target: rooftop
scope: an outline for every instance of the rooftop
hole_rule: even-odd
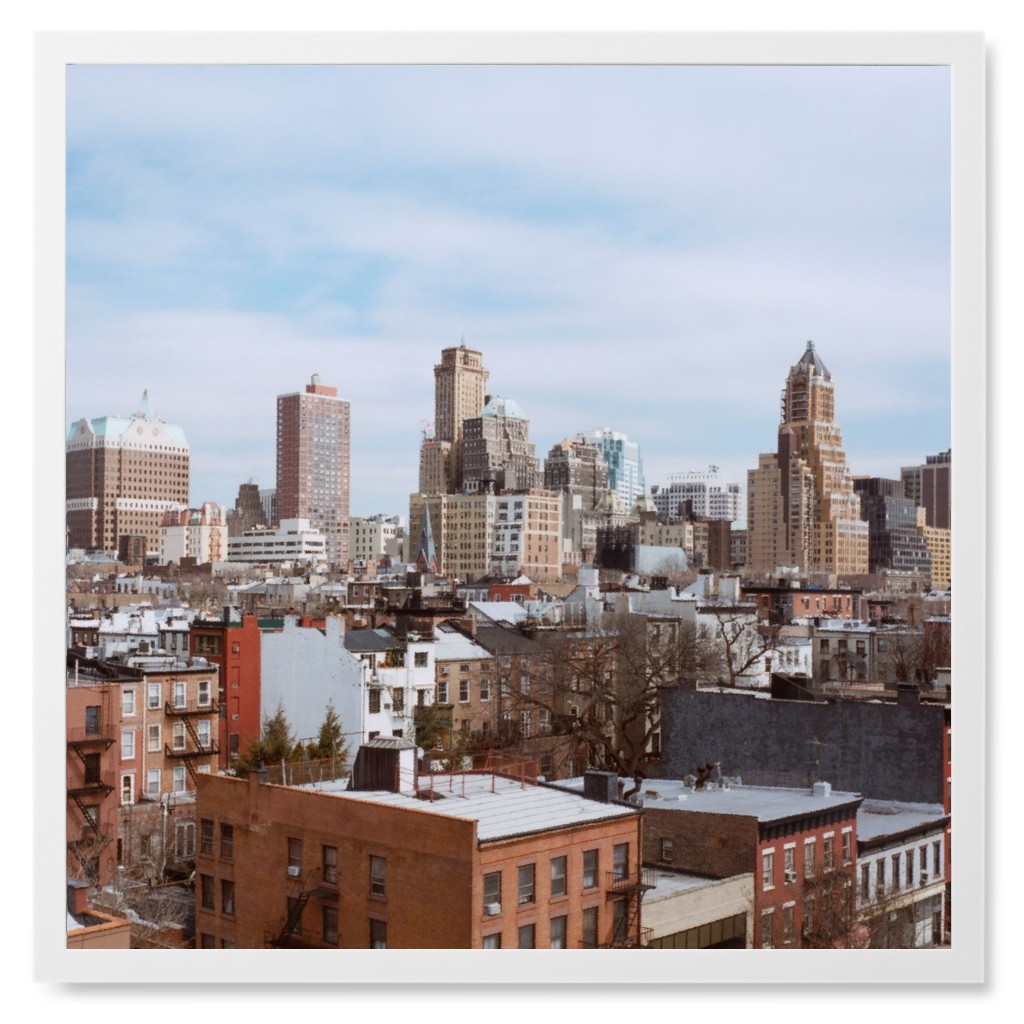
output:
[[[869,841],[914,830],[933,825],[937,828],[942,827],[947,817],[942,804],[925,804],[870,800],[863,803],[858,811],[857,818],[857,836],[859,841]]]

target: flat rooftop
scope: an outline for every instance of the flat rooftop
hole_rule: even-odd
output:
[[[922,828],[926,828],[931,825],[939,829],[947,816],[941,804],[902,803],[889,801],[865,800],[857,812],[857,841],[869,841]]]
[[[397,807],[477,822],[477,835],[480,842],[514,837],[582,824],[634,816],[640,812],[639,808],[595,801],[578,794],[488,773],[458,773],[419,778],[421,792],[433,778],[434,800],[423,799],[414,794],[375,790],[369,791],[346,790],[347,780],[327,781],[297,788],[313,789],[340,798]]]

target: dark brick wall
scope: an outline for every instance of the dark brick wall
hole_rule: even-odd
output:
[[[724,775],[740,776],[746,785],[805,787],[817,779],[830,782],[834,789],[858,793],[870,798],[943,804],[946,772],[944,749],[946,711],[942,706],[918,704],[916,697],[896,703],[857,701],[811,702],[762,699],[743,694],[703,692],[690,686],[661,690],[662,776],[679,779],[709,761],[719,761]]]

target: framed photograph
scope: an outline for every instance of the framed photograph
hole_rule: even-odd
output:
[[[37,684],[36,976],[41,980],[163,980],[388,982],[977,982],[985,976],[984,783],[985,651],[964,638],[985,632],[985,485],[985,391],[985,61],[983,37],[974,33],[186,34],[53,34],[37,37],[37,357],[47,431],[37,454],[55,472],[37,476],[38,565],[45,587],[36,631],[39,680],[53,680],[71,647],[89,648],[87,617],[69,618],[66,579],[85,593],[104,567],[146,566],[235,560],[227,523],[261,519],[261,545],[320,531],[324,564],[366,570],[350,524],[403,522],[403,565],[467,581],[501,570],[534,586],[524,597],[564,601],[592,563],[619,568],[621,587],[696,594],[714,575],[762,580],[761,601],[786,590],[807,642],[764,645],[742,665],[732,651],[709,685],[776,692],[777,676],[836,679],[869,703],[870,658],[885,659],[905,688],[920,683],[937,710],[925,761],[939,765],[927,785],[890,786],[884,758],[908,737],[849,752],[823,722],[761,734],[787,787],[806,776],[818,801],[793,843],[774,821],[798,816],[791,806],[741,811],[738,794],[777,777],[751,761],[743,772],[742,742],[709,753],[708,772],[669,797],[658,771],[685,779],[696,749],[681,703],[641,740],[648,759],[611,766],[637,788],[600,819],[607,848],[609,942],[570,890],[586,876],[582,838],[535,876],[524,852],[472,882],[486,918],[519,901],[505,932],[442,918],[464,902],[425,866],[437,835],[409,846],[403,898],[423,884],[413,948],[394,947],[395,860],[369,846],[364,921],[323,894],[346,876],[348,851],[317,834],[317,892],[293,884],[309,875],[310,841],[288,838],[273,895],[242,873],[242,803],[258,799],[246,781],[204,781],[217,815],[174,817],[171,804],[224,764],[186,756],[231,742],[230,681],[153,682],[117,693],[107,841],[85,848],[104,829],[71,768],[102,782],[96,706],[82,700],[83,736],[49,728],[53,692]],[[72,855],[116,892],[142,860],[130,820],[179,865],[193,898],[189,946],[153,927],[148,949],[72,949]],[[615,899],[639,864],[747,881],[710,917],[642,930],[642,902]],[[576,503],[553,500],[561,532],[551,551],[510,529],[547,513],[501,506],[501,495],[554,493],[543,465],[596,448],[608,469]],[[869,639],[901,600],[942,632],[943,654],[910,665]],[[641,836],[628,870],[610,819],[657,820],[710,787],[720,796],[714,845],[697,821]],[[480,565],[457,559],[458,525],[476,510],[511,527]],[[872,924],[817,931],[826,901],[882,899]],[[675,562],[628,530],[661,517],[691,525]],[[762,837],[744,872],[715,859],[742,818]],[[788,898],[784,888],[847,865],[849,889]],[[914,804],[906,829],[852,829],[861,800],[880,816]],[[399,717],[417,700],[376,687],[361,714]],[[178,607],[219,615],[214,590],[177,581]],[[896,501],[906,519],[884,570],[873,548]],[[276,941],[301,931],[306,904],[318,900],[315,943]],[[580,784],[574,815],[595,786],[588,759],[569,761]],[[272,922],[240,923],[265,897],[287,908]],[[518,737],[553,727],[543,712],[514,720]],[[828,634],[828,615],[862,622],[863,633]],[[543,893],[573,909],[524,917]],[[340,717],[356,748],[378,731]],[[486,815],[463,790],[464,817],[482,830]],[[924,885],[935,889],[927,914],[908,908]],[[297,733],[314,748],[323,707]],[[432,928],[466,948],[430,950]],[[957,773],[949,768],[950,719],[956,718]],[[477,672],[472,691],[490,701],[492,681]],[[570,778],[542,770],[567,801]],[[453,677],[443,699],[458,708],[461,684]],[[486,957],[493,944],[537,950]],[[433,791],[414,813],[433,814]],[[119,919],[94,917],[113,936]],[[150,817],[125,813],[149,800]],[[89,659],[67,656],[69,675]]]

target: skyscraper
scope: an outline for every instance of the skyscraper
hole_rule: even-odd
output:
[[[797,565],[801,570],[842,574],[862,574],[868,571],[868,524],[861,518],[860,501],[854,490],[834,413],[834,385],[830,374],[810,341],[803,355],[790,369],[782,397],[782,419],[778,431],[777,453],[760,456],[758,469],[748,472],[748,566],[769,572],[779,564]]]
[[[529,441],[529,422],[518,405],[513,400],[496,396],[489,397],[481,412],[464,420],[462,442],[463,448],[462,489],[469,492],[488,490],[526,490],[540,486],[543,478],[534,445]]]
[[[106,416],[93,419],[84,418],[70,425],[66,441],[66,518],[68,547],[117,552],[121,537],[144,536],[147,553],[155,554],[159,551],[160,525],[165,512],[187,508],[189,501],[190,446],[181,427],[166,423],[151,411],[147,390],[142,396],[138,409],[129,417]]]
[[[924,465],[901,468],[901,477],[905,496],[926,510],[926,521],[928,526],[949,529],[951,525],[951,448],[943,452],[927,457]]]
[[[603,455],[608,468],[608,489],[616,494],[620,510],[627,513],[631,511],[636,501],[646,493],[639,445],[629,441],[625,435],[606,428],[589,430],[579,436],[599,449]]]
[[[444,491],[457,494],[462,488],[463,470],[463,424],[466,419],[479,416],[485,405],[489,372],[482,366],[482,353],[467,348],[463,342],[460,346],[444,349],[441,354],[441,363],[434,366],[435,382],[435,396],[434,447],[443,455],[446,481]],[[436,470],[429,477],[435,482],[438,475]]]
[[[346,569],[349,559],[350,481],[350,402],[338,397],[336,388],[321,384],[319,374],[314,374],[303,392],[281,395],[277,399],[277,459],[276,515],[279,520],[304,518],[327,538],[327,557],[330,564]]]

